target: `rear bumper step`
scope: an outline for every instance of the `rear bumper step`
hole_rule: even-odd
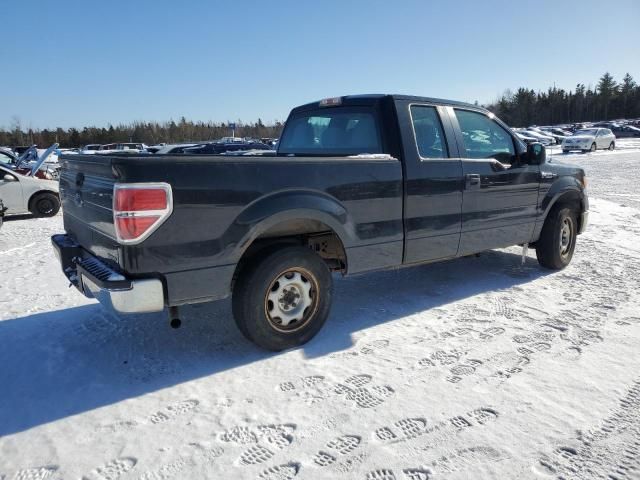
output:
[[[113,269],[84,249],[68,236],[63,234],[51,236],[54,251],[61,264],[63,272],[70,282],[88,298],[95,298],[102,304],[120,314],[158,312],[164,309],[164,294],[162,281],[156,278],[140,279],[129,279]]]

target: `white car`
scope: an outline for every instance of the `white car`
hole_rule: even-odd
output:
[[[6,214],[14,214],[31,213],[35,216],[42,217],[47,217],[55,215],[60,210],[60,202],[58,185],[58,181],[40,179],[32,176],[26,176],[15,172],[7,168],[0,166],[0,197],[6,209]]]
[[[584,152],[593,152],[599,149],[603,149],[614,150],[615,146],[615,136],[609,128],[588,128],[587,129],[577,130],[574,134],[563,141],[562,146],[563,153],[568,153],[572,150],[580,150]]]

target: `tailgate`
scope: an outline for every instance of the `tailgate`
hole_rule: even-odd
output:
[[[120,264],[119,252],[120,248],[115,239],[115,231],[113,223],[112,203],[113,199],[113,187],[115,180],[110,157],[99,155],[63,155],[60,160],[62,167],[60,177],[60,193],[63,209],[64,226],[66,231],[83,247],[109,263]]]

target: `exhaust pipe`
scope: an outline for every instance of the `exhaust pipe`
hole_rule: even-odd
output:
[[[181,327],[181,323],[182,323],[179,317],[179,311],[177,306],[171,306],[173,307],[169,307],[169,313],[170,325],[173,329],[177,329]]]

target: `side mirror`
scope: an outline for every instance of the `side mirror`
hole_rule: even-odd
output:
[[[535,142],[527,145],[527,154],[526,152],[527,159],[527,163],[534,165],[540,165],[546,162],[546,150],[544,146],[540,143]]]
[[[9,174],[5,174],[3,178],[4,181],[7,182],[13,182],[18,180],[13,176]]]

